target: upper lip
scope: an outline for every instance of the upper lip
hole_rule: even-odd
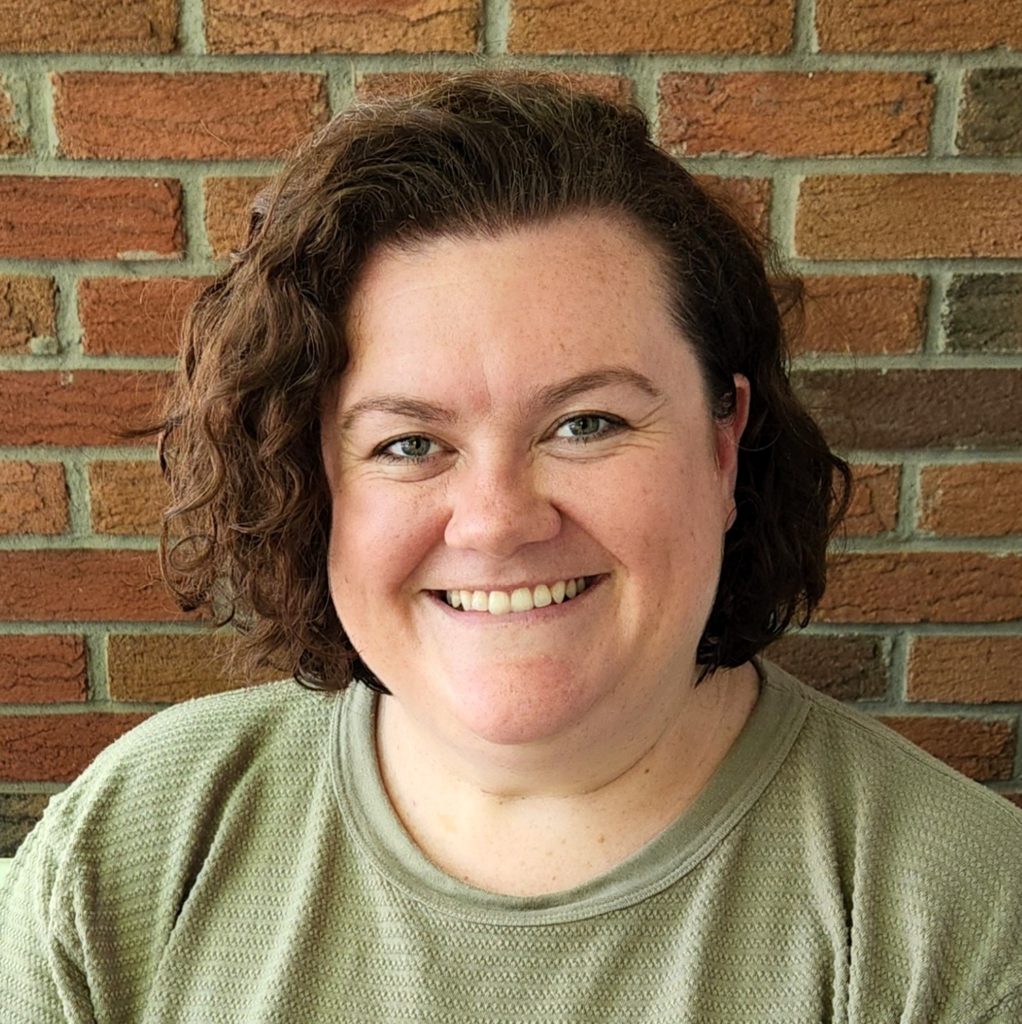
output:
[[[494,583],[480,585],[472,584],[461,584],[432,588],[428,588],[438,591],[464,590],[471,591],[512,591],[518,589],[533,589],[540,585],[549,585],[561,580],[565,581],[573,579],[585,578],[587,580],[592,580],[603,574],[597,573],[577,573],[569,575],[550,575],[533,582]]]

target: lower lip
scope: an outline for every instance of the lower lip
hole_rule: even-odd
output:
[[[452,617],[467,623],[506,625],[513,623],[526,623],[553,620],[569,612],[576,605],[586,600],[592,592],[598,590],[608,576],[604,574],[586,578],[588,582],[585,590],[572,599],[524,612],[511,612],[501,615],[494,615],[488,612],[453,609],[437,592],[429,591],[429,595],[438,606]]]

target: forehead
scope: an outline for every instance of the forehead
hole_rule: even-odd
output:
[[[492,394],[584,372],[598,365],[625,365],[647,375],[663,364],[669,349],[688,348],[671,318],[659,251],[626,218],[607,214],[581,214],[488,236],[439,236],[403,248],[384,247],[371,254],[356,284],[344,326],[351,357],[341,382],[341,389],[357,401],[363,391],[397,386],[446,390],[466,399],[481,389]]]

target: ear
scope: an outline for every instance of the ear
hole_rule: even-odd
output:
[[[723,491],[722,497],[733,514],[729,516],[728,527],[733,520],[734,492],[737,474],[740,441],[748,421],[751,391],[748,379],[743,374],[735,374],[733,378],[735,389],[734,407],[728,418],[715,420],[715,454]]]

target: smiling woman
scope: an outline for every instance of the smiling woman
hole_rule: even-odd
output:
[[[312,140],[255,206],[246,247],[197,301],[186,332],[182,370],[159,434],[173,497],[162,540],[165,577],[183,604],[239,625],[249,665],[276,664],[289,680],[193,702],[156,716],[110,748],[51,807],[20,852],[1,900],[0,1000],[12,1022],[563,1022],[901,1021],[905,1024],[1005,1024],[1022,1016],[1022,819],[1008,804],[763,661],[762,648],[813,610],[824,590],[826,543],[844,508],[848,473],[789,388],[781,314],[756,240],[650,140],[642,116],[544,78],[481,74],[454,78],[408,100],[352,108]]]

